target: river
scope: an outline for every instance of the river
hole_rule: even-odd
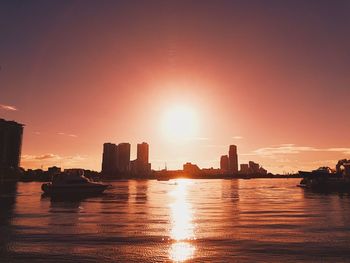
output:
[[[78,200],[52,200],[41,195],[40,183],[18,183],[16,190],[11,193],[0,193],[0,262],[283,262],[307,261],[312,262],[347,262],[350,257],[350,197],[346,195],[331,194],[325,195],[309,192],[297,187],[299,179],[201,180],[178,179],[169,181],[141,180],[117,181],[112,183],[112,187],[104,195]]]

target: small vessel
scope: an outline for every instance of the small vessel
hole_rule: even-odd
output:
[[[84,171],[81,169],[69,169],[62,173],[54,176],[51,183],[44,183],[41,187],[45,194],[52,195],[68,195],[72,196],[87,195],[95,195],[103,193],[109,185],[104,184],[90,181],[91,180],[84,176]]]
[[[169,181],[170,179],[171,178],[159,177],[158,176],[157,181]]]
[[[310,172],[303,171],[299,171],[299,175],[303,178],[298,186],[304,188],[324,192],[350,192],[350,160],[343,159],[339,161],[337,165],[335,170],[328,167],[321,167],[317,169]]]

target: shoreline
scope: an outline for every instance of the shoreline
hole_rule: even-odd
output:
[[[114,181],[137,180],[149,180],[166,181],[179,179],[210,180],[216,179],[231,180],[244,179],[242,180],[259,179],[281,179],[302,178],[298,175],[278,175],[260,176],[256,175],[248,176],[235,176],[219,175],[215,175],[213,176],[174,176],[160,177],[150,176],[146,177],[138,176],[123,176],[116,178],[111,178],[106,177],[94,178],[93,177],[94,181],[98,181],[107,182]],[[18,182],[24,182],[22,183],[31,182],[50,182],[50,180],[29,180],[26,178],[24,179],[19,179]]]

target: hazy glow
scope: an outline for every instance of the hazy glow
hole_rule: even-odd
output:
[[[162,128],[164,135],[168,138],[172,140],[178,140],[190,138],[195,136],[198,130],[198,122],[196,114],[194,110],[188,107],[182,106],[177,106],[170,109],[164,113],[162,121]]]
[[[136,154],[136,144],[145,141],[150,145],[150,161],[156,170],[167,162],[167,169],[181,169],[183,164],[189,161],[202,168],[219,167],[220,156],[228,153],[228,145],[238,145],[239,163],[258,162],[271,172],[278,173],[315,169],[320,166],[334,166],[339,159],[349,158],[348,152],[339,150],[350,147],[347,140],[350,130],[350,126],[344,113],[344,105],[348,105],[350,95],[348,71],[349,36],[345,35],[350,23],[346,1],[315,1],[315,6],[304,1],[252,1],[200,1],[200,5],[195,1],[159,1],[155,4],[143,1],[104,1],[103,6],[97,1],[32,1],[19,7],[16,1],[0,1],[1,23],[11,34],[1,39],[0,100],[0,117],[26,124],[23,140],[23,168],[47,168],[55,165],[64,168],[78,167],[100,171],[103,142],[131,142],[132,160]],[[285,151],[271,148],[285,144],[322,149],[340,149],[337,151]],[[325,123],[338,129],[324,129]],[[289,107],[289,101],[293,101],[293,107]],[[298,131],[290,127],[301,127]],[[328,107],[323,106],[326,100]]]
[[[190,203],[187,199],[187,188],[192,182],[188,180],[184,179],[177,179],[176,182],[176,188],[170,193],[175,199],[174,203],[170,204],[171,212],[171,224],[172,226],[170,234],[172,239],[177,242],[173,243],[169,251],[169,259],[179,262],[184,261],[193,257],[195,251],[195,247],[190,243],[183,241],[195,239],[193,219],[193,210]]]

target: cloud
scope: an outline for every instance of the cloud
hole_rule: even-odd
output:
[[[239,136],[233,136],[232,139],[240,140],[244,138],[245,137]]]
[[[44,160],[61,159],[60,156],[53,154],[45,154],[41,155],[23,155],[22,158],[23,160],[30,161],[37,161]]]
[[[35,156],[35,159],[38,160],[53,159],[59,159],[59,156],[58,155],[50,154],[44,154],[46,155]]]
[[[74,134],[69,134],[61,132],[58,132],[57,134],[62,136],[66,136],[70,137],[77,138],[78,136]]]
[[[8,105],[0,104],[0,108],[1,110],[12,111],[17,111],[18,109],[14,106]]]
[[[82,161],[86,159],[86,156],[78,155],[80,154],[75,155],[71,155],[63,156],[57,154],[49,153],[45,153],[47,154],[37,155],[23,155],[22,157],[22,161],[27,162],[39,162],[44,161],[51,162],[55,162],[59,161],[71,163],[78,162]]]
[[[293,144],[283,144],[278,146],[261,148],[254,151],[252,152],[257,155],[268,156],[279,154],[295,154],[303,152],[316,151],[316,149],[312,147],[306,146],[297,146]]]
[[[319,148],[308,146],[298,146],[294,144],[283,144],[275,146],[262,148],[258,149],[249,154],[243,154],[246,155],[253,155],[266,156],[270,156],[288,154],[298,154],[304,152],[337,152],[345,154],[350,154],[350,148]]]
[[[331,148],[327,149],[327,151],[332,152],[341,152],[345,154],[350,154],[350,148]]]

